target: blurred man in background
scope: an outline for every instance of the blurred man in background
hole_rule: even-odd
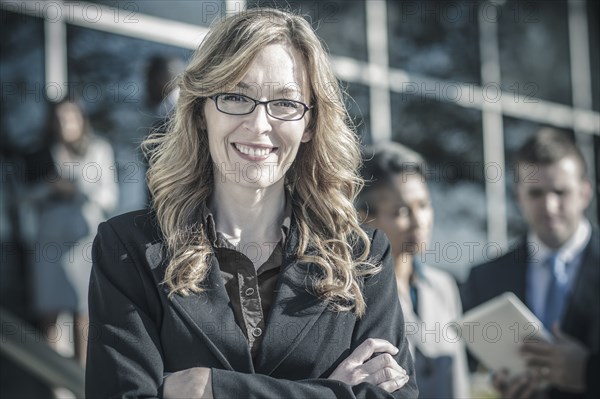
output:
[[[539,395],[553,397],[583,397],[598,389],[592,386],[592,371],[597,369],[597,356],[600,340],[600,239],[597,228],[592,226],[583,214],[592,196],[591,184],[586,176],[586,164],[580,151],[568,136],[556,130],[546,128],[539,131],[524,144],[517,154],[516,172],[517,176],[516,193],[519,205],[528,226],[528,234],[514,250],[495,260],[472,269],[463,292],[463,300],[466,310],[508,291],[515,293],[533,312],[554,335],[554,343],[526,343],[520,349],[528,367],[528,374],[507,380],[505,372],[496,373],[494,384],[504,397],[534,397]]]

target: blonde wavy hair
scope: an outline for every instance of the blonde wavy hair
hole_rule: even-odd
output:
[[[214,25],[194,54],[179,83],[179,98],[166,134],[152,134],[142,145],[149,160],[147,180],[152,197],[152,205],[166,241],[169,259],[164,280],[172,294],[187,295],[204,291],[203,284],[209,272],[212,252],[200,215],[200,210],[213,191],[213,165],[210,153],[203,109],[208,96],[230,89],[242,80],[255,56],[268,44],[287,43],[299,51],[307,67],[311,92],[310,103],[314,106],[308,128],[314,133],[311,141],[302,144],[294,162],[286,174],[286,187],[292,197],[292,209],[298,225],[299,241],[296,255],[299,262],[315,263],[323,273],[313,277],[312,288],[319,297],[330,301],[330,305],[337,311],[354,311],[359,317],[365,313],[365,303],[361,289],[362,278],[379,272],[380,267],[369,260],[370,240],[360,226],[353,202],[363,183],[357,172],[360,162],[360,148],[343,103],[343,94],[332,71],[327,54],[308,22],[300,16],[282,11],[262,8],[244,11],[226,18]]]

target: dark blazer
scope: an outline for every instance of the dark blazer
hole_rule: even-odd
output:
[[[597,229],[593,227],[590,241],[584,250],[581,266],[574,282],[561,325],[562,330],[579,341],[594,353],[598,353],[600,345],[600,236]],[[527,244],[523,239],[515,249],[500,257],[490,262],[473,268],[466,283],[462,286],[463,298],[463,304],[465,311],[470,309],[496,296],[508,291],[515,293],[524,303],[528,303],[526,292],[527,254]],[[559,397],[567,397],[565,392]]]
[[[220,276],[218,261],[213,256],[204,294],[167,298],[167,288],[161,284],[166,266],[163,240],[155,218],[149,211],[138,211],[122,215],[100,224],[94,246],[93,265],[89,291],[90,325],[86,374],[86,393],[88,398],[129,397],[160,398],[163,374],[195,367],[210,367],[212,371],[212,387],[215,398],[255,398],[260,397],[311,398],[377,398],[381,397],[414,398],[418,395],[413,365],[404,331],[404,322],[398,299],[389,243],[381,232],[368,231],[372,241],[371,255],[374,261],[382,261],[383,268],[380,273],[365,280],[363,290],[367,305],[366,315],[359,320],[352,312],[336,312],[329,309],[326,302],[309,293],[310,276],[318,272],[316,266],[297,263],[294,253],[298,243],[297,225],[293,222],[284,250],[284,258],[273,304],[268,317],[261,348],[253,361],[244,334],[236,324],[228,296]],[[408,384],[391,395],[374,385],[363,383],[354,387],[326,378],[359,344],[369,337],[386,339],[400,349],[395,358],[411,377]]]

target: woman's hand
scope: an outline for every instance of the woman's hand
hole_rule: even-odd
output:
[[[340,381],[348,384],[354,386],[364,382],[370,383],[378,386],[388,392],[393,392],[401,388],[408,382],[409,378],[406,372],[396,361],[392,356],[398,353],[398,349],[386,340],[381,339],[369,338],[361,344],[343,361],[338,366],[328,378]],[[381,354],[371,358],[376,352]]]
[[[211,379],[211,372],[210,368],[200,367],[196,367],[172,373],[165,378],[163,388],[163,398],[167,399],[172,398],[190,398],[213,399]]]

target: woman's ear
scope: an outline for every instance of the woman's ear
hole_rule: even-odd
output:
[[[301,139],[301,142],[304,143],[311,141],[314,135],[314,131],[312,129],[308,129],[306,130],[305,130]]]

